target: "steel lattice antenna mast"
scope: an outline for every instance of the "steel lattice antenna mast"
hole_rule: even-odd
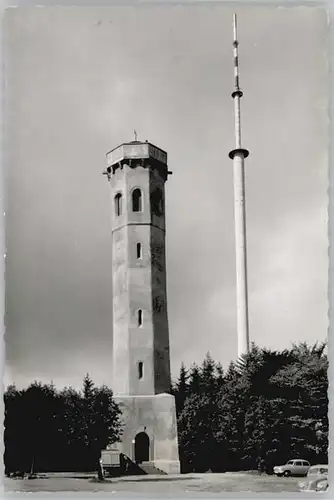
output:
[[[237,21],[236,14],[233,14],[233,33],[234,37],[233,42],[234,68],[234,89],[232,96],[234,101],[235,119],[235,149],[229,152],[229,156],[233,161],[234,190],[235,230],[236,266],[237,311],[238,352],[238,357],[249,352],[249,332],[248,309],[247,264],[246,225],[245,200],[245,186],[244,159],[248,157],[249,153],[247,149],[242,148],[241,137],[240,108],[240,101],[243,94],[240,88],[239,79],[238,45],[237,34]]]

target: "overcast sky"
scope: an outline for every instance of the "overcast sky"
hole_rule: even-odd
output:
[[[37,8],[30,10],[11,9],[6,16],[7,113],[6,228],[7,264],[6,287],[6,381],[25,385],[34,379],[64,385],[78,386],[87,371],[97,383],[112,385],[112,305],[110,187],[102,172],[107,151],[131,139],[136,128],[139,140],[148,140],[168,152],[169,167],[173,172],[166,185],[168,306],[173,377],[178,373],[180,363],[201,362],[208,350],[225,368],[237,355],[232,161],[227,156],[234,143],[232,30],[232,9],[219,5],[207,7]],[[325,340],[327,329],[327,211],[328,111],[326,51],[327,19],[323,9],[251,7],[237,9],[240,47],[243,144],[251,153],[246,163],[250,328],[250,339],[262,346],[280,349],[290,347],[292,342]]]

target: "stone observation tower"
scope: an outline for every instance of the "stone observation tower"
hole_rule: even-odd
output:
[[[119,450],[137,463],[147,462],[168,473],[180,473],[178,450],[175,398],[170,394],[171,383],[169,337],[167,311],[165,242],[165,183],[169,173],[167,165],[167,153],[149,143],[135,140],[121,145],[107,153],[107,175],[111,186],[112,204],[112,262],[113,284],[113,386],[114,396],[122,411],[124,427]]]

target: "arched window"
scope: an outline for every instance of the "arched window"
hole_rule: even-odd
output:
[[[142,247],[141,243],[138,242],[136,246],[136,251],[137,259],[141,259],[142,257]]]
[[[138,364],[138,378],[141,379],[142,379],[143,375],[143,363],[141,360]]]
[[[143,320],[143,312],[140,308],[138,311],[138,327],[142,326]]]
[[[120,216],[122,212],[122,195],[121,193],[117,193],[115,196],[115,212],[116,216]]]
[[[142,194],[140,189],[139,188],[135,188],[132,194],[132,211],[135,212],[141,212],[142,210]]]

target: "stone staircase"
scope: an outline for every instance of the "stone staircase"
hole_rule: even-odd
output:
[[[156,467],[155,467],[154,463],[150,462],[142,462],[142,463],[137,465],[143,470],[145,474],[150,475],[167,475],[167,473]]]
[[[121,453],[120,471],[120,475],[133,475],[131,476],[140,475],[167,475],[167,473],[156,467],[153,462],[147,461],[140,463],[136,463],[127,456]]]

